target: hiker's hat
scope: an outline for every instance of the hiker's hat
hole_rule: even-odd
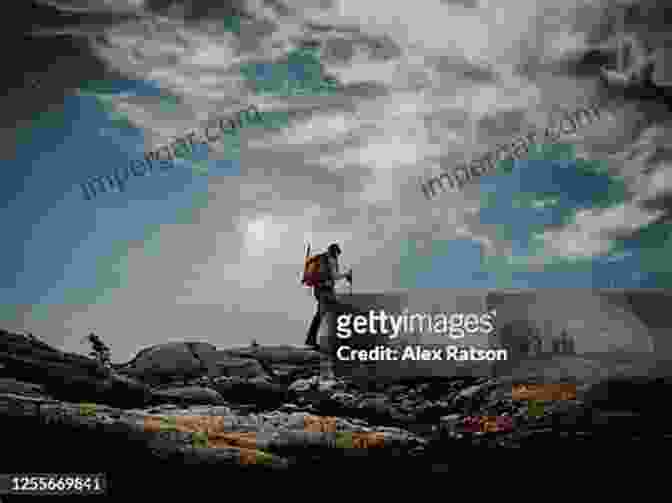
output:
[[[332,243],[334,244],[329,245],[328,250],[330,253],[339,255],[342,253],[341,250],[340,246],[336,243]]]

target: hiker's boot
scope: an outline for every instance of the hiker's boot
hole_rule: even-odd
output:
[[[312,348],[313,349],[318,349],[319,347],[319,345],[317,343],[316,337],[314,337],[308,336],[305,342],[305,345]]]

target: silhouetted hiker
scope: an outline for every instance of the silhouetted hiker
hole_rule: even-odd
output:
[[[325,253],[309,257],[306,262],[303,283],[313,287],[314,296],[317,301],[317,309],[309,328],[305,344],[317,349],[317,336],[323,317],[328,310],[334,308],[337,303],[334,289],[336,280],[345,279],[352,283],[352,270],[345,273],[339,273],[338,257],[342,254],[339,244],[331,244]]]

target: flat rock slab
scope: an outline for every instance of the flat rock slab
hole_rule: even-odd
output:
[[[29,395],[38,395],[36,396],[46,395],[46,392],[43,386],[10,378],[0,378],[0,393],[9,393]]]
[[[177,400],[202,404],[222,405],[225,403],[223,397],[216,391],[210,388],[194,386],[187,386],[185,387],[172,387],[160,390],[154,392],[155,397],[159,399],[163,398],[171,400]]]
[[[223,350],[231,356],[241,358],[252,358],[266,362],[270,364],[302,364],[318,362],[331,359],[330,357],[321,352],[300,347],[284,345],[278,346],[265,346],[234,348]]]
[[[268,373],[264,369],[257,359],[251,358],[241,358],[231,356],[228,352],[222,351],[218,351],[212,364],[217,368],[218,374],[222,376],[247,378],[264,377],[268,377]]]
[[[143,440],[147,446],[158,458],[181,459],[190,464],[261,465],[283,469],[288,467],[287,461],[280,457],[255,449],[234,446],[229,443],[219,442],[209,447],[203,436],[199,436],[197,430],[187,431],[172,428],[170,424],[138,411],[126,411],[110,407],[87,403],[78,404],[65,402],[42,400],[8,394],[0,394],[0,416],[31,418],[39,418],[43,428],[63,426],[97,432],[102,435],[123,433],[128,438],[134,440]],[[170,435],[171,431],[177,431],[183,435]],[[154,427],[156,421],[166,426]],[[58,430],[54,429],[54,434],[58,435]]]

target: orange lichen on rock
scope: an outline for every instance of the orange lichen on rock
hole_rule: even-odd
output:
[[[145,416],[144,419],[144,424],[143,424],[145,431],[154,433],[163,431],[166,429],[167,423],[161,417],[153,416]]]
[[[336,432],[336,417],[308,416],[304,417],[304,427],[305,431],[312,432],[331,433]]]
[[[230,433],[218,433],[210,436],[214,442],[218,442],[243,449],[250,449],[255,450],[257,447],[257,436],[256,432],[232,432]]]
[[[240,463],[245,465],[252,464],[266,464],[270,462],[273,458],[270,454],[262,451],[252,449],[248,449],[240,448]]]
[[[384,444],[385,438],[384,434],[379,432],[352,432],[352,438],[353,448],[382,448]]]
[[[207,437],[207,446],[211,448],[234,448],[240,450],[240,464],[264,464],[274,459],[271,455],[257,449],[257,432],[224,432],[224,417],[218,416],[145,416],[144,421],[145,432],[159,432],[164,431],[168,428],[175,431],[191,433],[204,433]]]
[[[575,400],[577,395],[577,389],[575,384],[569,383],[557,383],[553,384],[520,384],[512,386],[512,400],[537,400],[548,401]]]
[[[224,417],[220,416],[175,416],[175,425],[180,429],[184,428],[190,431],[200,431],[208,434],[224,432]]]
[[[256,449],[257,445],[257,436],[256,432],[228,432],[224,430],[224,418],[220,416],[174,416],[169,418],[157,416],[151,417],[145,417],[145,431],[156,432],[164,431],[168,428],[176,431],[190,433],[202,433],[208,436],[208,445],[215,447],[235,447],[249,449]]]
[[[156,432],[164,430],[168,427],[183,432],[202,432],[209,435],[212,434],[224,432],[224,418],[220,416],[146,416],[144,420],[144,425],[146,430]]]

